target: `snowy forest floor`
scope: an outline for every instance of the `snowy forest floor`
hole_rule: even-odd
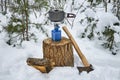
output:
[[[96,42],[92,42],[87,39],[80,39],[76,37],[75,38],[81,50],[88,60],[90,64],[92,64],[94,68],[94,71],[93,71],[88,74],[86,73],[88,72],[83,72],[79,75],[76,67],[79,66],[83,66],[76,52],[74,50],[74,62],[75,66],[73,67],[57,67],[53,69],[50,73],[46,74],[44,74],[33,68],[27,65],[26,60],[29,56],[30,57],[42,58],[43,55],[42,50],[42,39],[39,43],[29,42],[24,42],[23,44],[23,48],[17,49],[19,48],[14,48],[10,46],[9,46],[2,40],[0,40],[0,80],[62,80],[94,80],[119,80],[120,78],[120,54],[115,55],[115,56],[113,55],[107,50],[100,48],[100,46],[96,46],[97,43]],[[76,29],[72,29],[71,33],[76,34],[73,32],[77,30]]]
[[[21,48],[8,46],[5,42],[5,40],[4,38],[6,34],[4,33],[0,33],[0,80],[120,80],[120,52],[116,55],[112,55],[110,51],[101,47],[99,42],[95,40],[91,41],[89,39],[85,38],[83,39],[79,38],[79,31],[81,31],[83,26],[76,22],[82,17],[79,13],[76,19],[74,27],[71,30],[71,27],[67,26],[73,36],[74,37],[82,52],[85,56],[89,62],[89,63],[93,65],[94,71],[90,72],[91,73],[83,72],[79,75],[79,73],[77,69],[77,66],[83,66],[83,65],[77,54],[75,50],[74,51],[74,67],[56,67],[50,72],[48,74],[44,73],[44,74],[37,70],[32,67],[28,66],[26,62],[27,58],[30,57],[39,58],[43,58],[42,42],[46,37],[41,33],[40,33],[36,36],[40,38],[36,44],[34,41],[24,41]],[[114,21],[113,17],[110,17],[112,13],[111,12],[106,14],[107,13],[102,12],[100,12],[104,10],[98,10],[96,15],[100,18],[101,22],[99,26],[106,24],[108,24]],[[0,25],[4,25],[6,25],[8,21],[1,13],[0,15]],[[38,17],[38,19],[34,20],[35,19],[32,15],[30,18],[34,22],[45,21],[40,18],[42,17]],[[48,32],[50,35],[51,29],[53,29],[52,25],[50,26],[46,26],[44,27],[48,28]],[[88,15],[93,16],[93,15],[88,9],[88,12],[85,13]],[[67,37],[63,30],[61,28],[62,32],[62,36],[63,36]],[[1,30],[1,26],[0,26],[0,30]],[[34,32],[37,33],[39,32]]]

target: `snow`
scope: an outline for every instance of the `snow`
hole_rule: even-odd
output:
[[[13,26],[20,25],[22,24],[19,22],[15,23],[17,22],[13,22]]]
[[[9,20],[10,14],[8,14],[5,16],[0,13],[0,28],[1,30],[1,26],[6,26],[7,25]]]
[[[116,18],[118,17],[116,17],[111,13],[101,12],[99,12],[97,13],[99,21],[98,25],[100,24],[100,26],[114,26],[112,25],[115,23],[120,21]],[[98,26],[98,27],[99,27],[99,26]]]
[[[40,14],[39,12],[35,12],[35,13],[32,13],[29,18],[30,18],[32,24],[33,23],[40,23],[44,24],[47,18],[46,17],[44,14]],[[36,17],[35,15],[36,14]]]
[[[115,32],[114,37],[115,41],[118,42],[119,42],[120,38],[118,34],[116,33]]]
[[[90,18],[95,18],[95,12],[93,10],[88,8],[85,12],[85,15]]]
[[[67,27],[73,36],[80,48],[82,52],[86,57],[90,64],[92,64],[94,68],[94,71],[90,72],[91,73],[83,72],[80,75],[76,67],[79,66],[83,66],[83,65],[77,54],[75,50],[74,51],[74,67],[56,67],[51,71],[47,74],[48,73],[42,73],[32,67],[28,66],[26,62],[27,58],[30,57],[39,58],[43,58],[42,43],[42,39],[43,41],[46,37],[38,32],[37,32],[35,28],[32,29],[32,33],[33,31],[39,38],[38,42],[36,43],[33,41],[24,41],[21,48],[8,46],[4,41],[5,33],[0,33],[0,80],[120,80],[120,54],[115,55],[115,56],[111,54],[111,52],[105,49],[104,49],[100,46],[99,45],[98,41],[91,41],[86,38],[85,39],[81,39],[78,37],[79,35],[80,30],[82,30],[82,25],[78,24],[79,18],[84,17],[80,14],[76,15],[78,16],[75,21],[75,27],[72,28],[68,26]],[[115,28],[113,25],[114,22],[119,22],[119,20],[111,13],[99,12],[95,13],[89,9],[88,9],[85,14],[90,17],[97,17],[99,20],[98,26],[97,30],[103,30],[104,28],[104,26],[109,26],[107,25],[111,24],[113,29],[113,26],[115,29],[119,31],[119,26],[115,26]],[[37,14],[37,18],[31,14],[30,17],[31,21],[38,23],[44,23],[45,17],[44,15],[39,16],[38,12]],[[1,14],[0,15],[0,31],[2,28],[2,26],[7,24],[9,20],[10,19]],[[48,28],[49,35],[52,28],[53,29],[52,25],[47,26],[46,24],[45,28]],[[115,36],[115,40],[119,42],[120,38],[119,40],[118,34],[114,34]],[[64,31],[62,29],[62,36],[66,36],[67,37]],[[68,10],[67,10],[68,12],[70,11]],[[80,0],[82,1],[84,0]]]
[[[27,65],[26,60],[28,57],[32,57],[41,58],[43,57],[42,50],[42,43],[41,45],[37,45],[36,43],[31,42],[27,42],[27,41],[23,43],[23,48],[20,49],[11,47],[1,42],[2,46],[0,44],[0,62],[1,60],[0,69],[0,80],[27,80],[41,80],[39,79],[46,80],[67,80],[87,80],[85,79],[90,80],[94,79],[97,80],[119,80],[120,78],[120,58],[119,60],[120,54],[119,54],[116,56],[111,55],[108,51],[101,49],[99,49],[97,48],[95,43],[91,42],[90,42],[86,39],[79,40],[78,38],[75,38],[80,47],[80,48],[88,60],[93,66],[94,67],[94,71],[93,71],[88,74],[85,72],[83,72],[79,75],[76,67],[79,66],[83,66],[76,52],[74,50],[75,66],[73,67],[55,67],[51,72],[47,74],[43,74],[37,70]]]

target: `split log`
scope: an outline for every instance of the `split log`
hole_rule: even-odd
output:
[[[64,37],[62,37],[61,41],[57,42],[51,40],[53,39],[50,38],[43,40],[43,52],[44,58],[50,59],[54,60],[52,61],[55,62],[55,66],[74,66],[74,62],[73,51],[72,44],[70,40]]]
[[[26,61],[28,65],[33,67],[42,72],[43,73],[49,73],[53,68],[55,64],[56,63],[52,62],[52,60],[45,59],[33,58],[28,58],[27,61]]]

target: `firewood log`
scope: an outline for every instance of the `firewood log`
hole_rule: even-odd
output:
[[[53,68],[55,64],[55,63],[51,61],[53,60],[46,59],[32,58],[28,58],[26,62],[27,62],[28,65],[33,67],[42,72],[43,73],[49,73]]]

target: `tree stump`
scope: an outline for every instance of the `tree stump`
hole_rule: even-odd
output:
[[[61,41],[57,42],[51,40],[53,39],[49,38],[48,38],[44,40],[43,41],[43,54],[44,58],[50,59],[54,61],[52,62],[55,62],[55,66],[74,66],[74,62],[73,51],[72,44],[70,40],[64,37],[62,37]]]

